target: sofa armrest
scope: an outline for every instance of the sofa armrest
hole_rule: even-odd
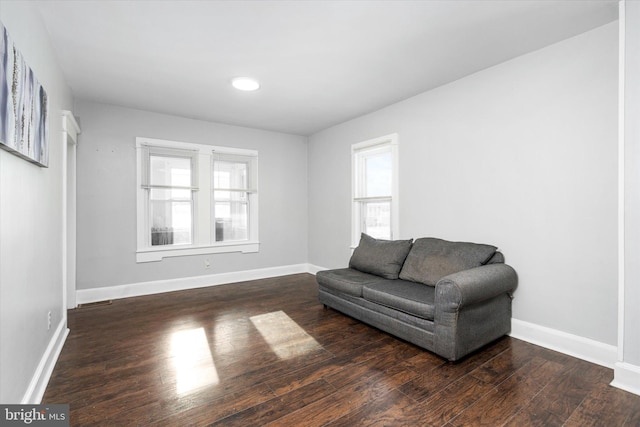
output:
[[[509,332],[511,319],[511,292],[516,288],[517,276],[513,268],[504,264],[490,264],[452,274],[443,278],[436,284],[434,328],[434,347],[436,353],[452,361],[457,360],[475,350]]]
[[[482,266],[448,275],[439,280],[436,286],[435,304],[437,309],[454,313],[464,307],[490,299],[502,294],[514,292],[517,284],[517,274],[513,268],[505,264],[493,264]]]

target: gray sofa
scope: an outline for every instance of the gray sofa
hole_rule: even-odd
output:
[[[347,268],[321,271],[316,274],[319,290],[319,301],[325,305],[435,353],[451,361],[457,360],[498,338],[510,332],[512,292],[516,289],[517,276],[513,268],[505,264],[503,255],[494,246],[429,238],[390,241],[378,240],[363,234],[359,246],[355,249]]]

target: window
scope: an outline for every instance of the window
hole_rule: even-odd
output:
[[[145,162],[148,166],[148,173],[144,173],[142,188],[147,192],[150,230],[150,246],[190,244],[193,242],[193,217],[194,193],[197,189],[193,172],[196,165],[192,153],[182,150],[160,149],[152,147],[145,147]]]
[[[214,154],[213,159],[213,199],[215,223],[215,241],[239,241],[248,239],[249,231],[250,194],[255,193],[255,184],[252,180],[254,177],[251,171],[256,169],[253,165],[255,157],[221,154]]]
[[[396,134],[352,145],[353,194],[352,223],[353,234],[352,239],[353,245],[357,245],[361,233],[365,233],[375,238],[384,239],[394,239],[398,234],[398,204],[397,153],[397,136]]]
[[[138,158],[138,201],[137,262],[158,261],[165,257],[225,252],[258,252],[257,151],[141,138],[136,139]]]

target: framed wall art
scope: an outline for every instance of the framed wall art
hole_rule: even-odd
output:
[[[4,25],[0,21],[0,147],[39,166],[48,167],[49,155],[48,126],[48,101],[46,92],[13,43]]]

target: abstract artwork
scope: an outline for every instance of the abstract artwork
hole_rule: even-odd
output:
[[[0,23],[0,78],[0,147],[40,166],[47,167],[49,158],[48,131],[48,102],[46,92],[34,75],[33,71],[26,64],[21,54],[12,42],[4,25]]]

